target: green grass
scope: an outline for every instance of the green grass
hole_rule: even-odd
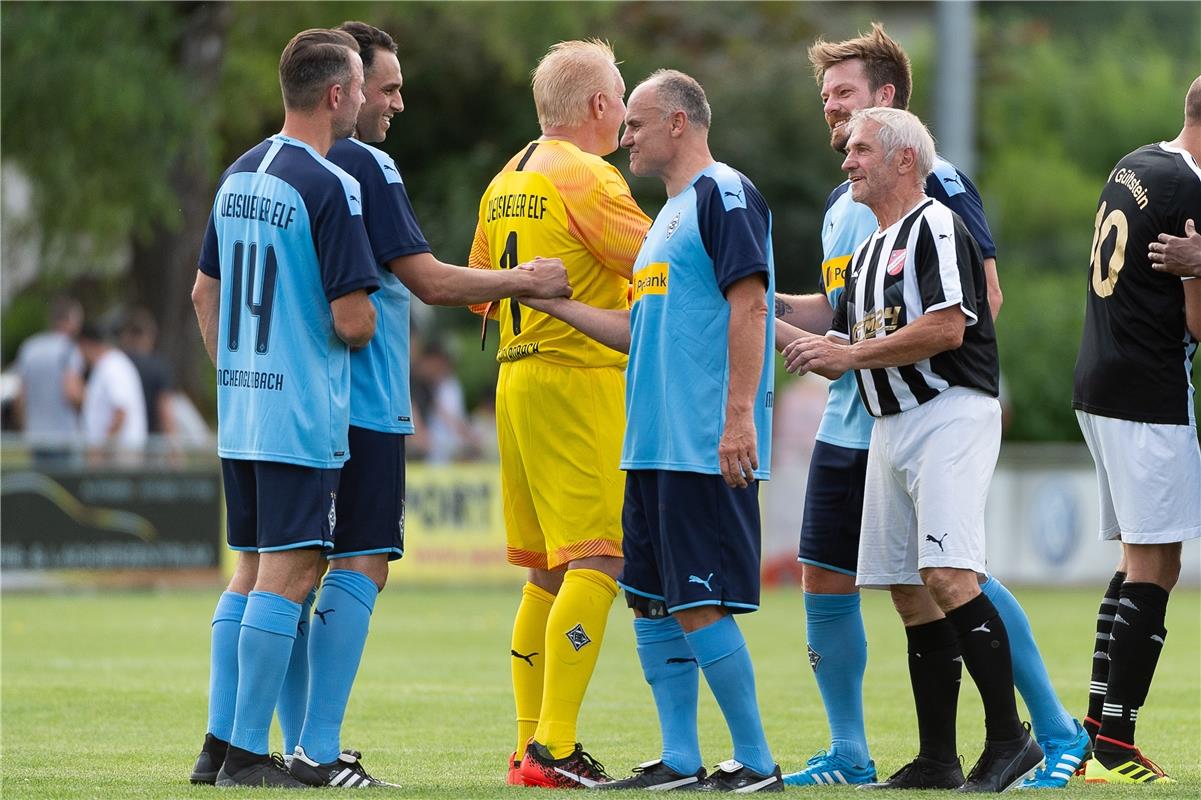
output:
[[[196,798],[230,794],[188,784],[185,778],[204,732],[208,662],[208,622],[217,593],[197,591],[59,595],[4,595],[2,626],[2,758],[0,792],[6,798]],[[364,750],[366,764],[377,775],[403,784],[397,796],[455,798],[540,796],[537,791],[503,786],[502,772],[514,737],[509,682],[508,628],[519,597],[517,589],[423,589],[402,586],[403,571],[378,604],[364,662],[347,717],[343,743]],[[1201,594],[1182,590],[1174,594],[1167,625],[1171,632],[1139,730],[1139,744],[1180,782],[1171,787],[1093,787],[1075,780],[1062,796],[1119,797],[1152,794],[1157,797],[1197,797],[1201,783]],[[799,590],[780,590],[765,595],[763,612],[740,618],[751,647],[769,742],[787,772],[826,744],[828,732],[803,645],[803,615]],[[589,750],[618,774],[658,754],[658,737],[651,697],[638,668],[627,611],[618,605],[611,615],[608,635],[581,719],[580,735]],[[866,695],[869,739],[880,771],[890,774],[916,751],[915,723],[906,670],[904,636],[884,593],[865,594],[870,653]],[[1071,712],[1084,711],[1097,591],[1018,591],[1030,616],[1056,686]],[[965,674],[959,713],[959,746],[969,766],[980,749],[983,726],[978,696]],[[701,744],[708,764],[729,758],[730,746],[716,705],[702,687]],[[262,790],[234,795],[273,796]],[[846,794],[847,789],[805,790]]]

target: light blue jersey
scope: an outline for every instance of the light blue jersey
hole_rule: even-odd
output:
[[[768,298],[774,293],[774,267],[771,240],[771,214],[766,202],[747,178],[723,163],[714,163],[697,175],[688,188],[668,200],[651,227],[634,266],[634,302],[631,312],[631,346],[627,372],[627,422],[621,466],[625,470],[645,469],[720,474],[718,447],[725,425],[729,377],[728,334],[730,310],[724,294],[730,285],[747,276],[762,275]],[[758,479],[770,479],[774,366],[774,325],[768,314],[761,376],[755,399],[754,416],[758,442]]]
[[[866,206],[853,201],[848,181],[835,188],[828,199],[822,229],[823,258],[821,280],[822,290],[833,308],[837,307],[844,288],[846,267],[857,246],[876,231],[878,224],[873,212]],[[865,450],[869,448],[873,419],[861,401],[853,370],[830,383],[828,400],[816,438],[826,443],[848,448]],[[985,258],[995,258],[996,251],[977,189],[965,175],[949,162],[939,156],[926,182],[926,194],[948,206],[962,218],[968,230],[977,241]]]
[[[339,467],[348,457],[347,433],[350,395],[350,350],[334,331],[330,301],[362,288],[372,292],[380,285],[362,219],[358,182],[304,143],[277,134],[243,155],[223,175],[209,221],[199,263],[202,272],[222,282],[217,346],[218,452],[222,458],[281,462],[326,469]]]
[[[376,262],[381,289],[371,296],[377,311],[376,334],[367,346],[352,353],[351,425],[385,433],[410,434],[414,432],[410,395],[409,291],[387,266],[395,258],[431,251],[419,227],[396,163],[386,152],[352,139],[343,139],[335,143],[328,155],[329,160],[358,180],[362,192],[363,218]]]

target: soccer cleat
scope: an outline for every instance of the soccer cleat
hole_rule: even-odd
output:
[[[784,791],[784,785],[779,766],[775,766],[774,771],[768,775],[757,773],[734,759],[730,759],[717,765],[712,773],[690,790],[701,792],[749,793],[763,791]]]
[[[215,785],[219,787],[263,787],[303,789],[309,786],[298,780],[290,774],[282,757],[277,753],[272,754],[261,756],[261,760],[256,761],[231,773],[227,771],[228,759],[222,766],[215,780]]]
[[[1099,736],[1097,745],[1109,755],[1112,751],[1121,749],[1122,755],[1116,756],[1122,760],[1108,768],[1095,753],[1093,758],[1088,761],[1085,771],[1085,783],[1106,784],[1139,784],[1155,782],[1175,783],[1158,765],[1142,754],[1137,747]]]
[[[227,742],[216,737],[210,733],[206,733],[205,740],[189,778],[191,783],[198,784],[213,785],[222,766],[229,746]]]
[[[1083,770],[1092,753],[1092,744],[1087,732],[1080,723],[1076,722],[1077,731],[1074,737],[1067,739],[1039,738],[1039,744],[1044,752],[1044,766],[1038,768],[1032,776],[1023,781],[1019,788],[1026,789],[1053,788],[1062,788],[1066,786],[1073,775]]]
[[[797,786],[863,784],[872,783],[878,780],[874,762],[869,760],[866,767],[857,766],[842,755],[821,750],[808,760],[806,768],[784,776],[783,780],[786,785]]]
[[[947,763],[939,762],[920,755],[889,777],[886,781],[862,784],[857,788],[866,790],[889,789],[955,789],[961,787],[965,781],[959,761]]]
[[[535,741],[531,740],[522,759],[517,776],[525,786],[549,788],[592,788],[612,780],[605,772],[603,766],[583,750],[577,742],[572,753],[562,759],[554,759],[547,748]]]
[[[694,774],[681,774],[657,759],[642,764],[634,768],[634,774],[628,778],[601,784],[594,788],[602,790],[644,789],[649,790],[665,790],[693,788],[706,778],[706,770],[702,767]]]
[[[398,785],[379,780],[367,773],[361,762],[361,753],[353,750],[344,750],[333,762],[319,763],[309,758],[303,748],[298,745],[294,752],[289,769],[292,776],[308,786],[347,788],[398,788]]]
[[[514,751],[508,760],[508,770],[506,780],[506,785],[524,785],[519,773],[521,762],[517,757],[516,751]]]
[[[1043,751],[1027,730],[1013,740],[991,741],[986,739],[983,752],[961,787],[959,792],[1004,792],[1022,782],[1043,760]]]

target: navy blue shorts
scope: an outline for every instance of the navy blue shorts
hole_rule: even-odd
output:
[[[342,470],[337,502],[337,522],[333,549],[326,556],[331,559],[363,555],[388,554],[388,560],[399,559],[403,556],[405,511],[405,435],[380,432],[350,425],[348,436],[350,455]]]
[[[856,574],[868,451],[842,447],[817,440],[812,454],[803,514],[798,561],[852,576]]]
[[[623,551],[625,562],[619,585],[632,594],[663,601],[670,612],[706,605],[721,605],[736,613],[757,610],[760,597],[760,517],[757,482],[742,490],[728,487],[720,475],[654,470],[627,471],[623,513]]]
[[[222,468],[227,514],[227,540],[230,548],[237,551],[266,552],[306,548],[332,548],[340,469],[322,469],[278,462],[222,459]]]

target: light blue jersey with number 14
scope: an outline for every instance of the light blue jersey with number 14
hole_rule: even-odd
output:
[[[222,458],[281,462],[320,468],[338,468],[348,457],[347,435],[350,392],[350,351],[334,331],[330,302],[357,289],[376,290],[379,285],[374,259],[363,224],[358,182],[304,143],[277,134],[241,156],[224,174],[211,212],[199,263],[200,271],[222,282],[217,345],[218,452]]]

